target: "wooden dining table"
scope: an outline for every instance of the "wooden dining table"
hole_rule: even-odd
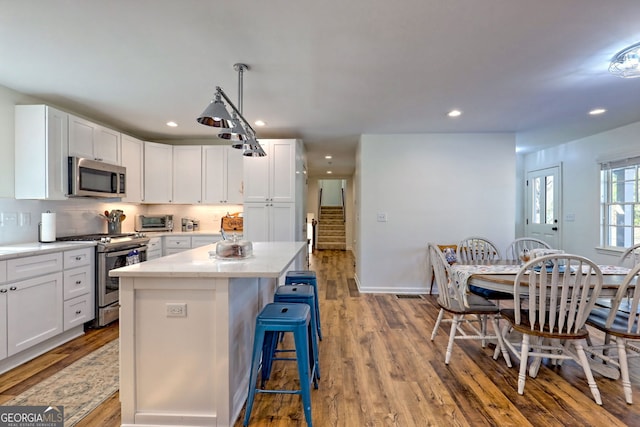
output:
[[[451,269],[454,274],[461,269],[465,269],[465,276],[468,276],[465,286],[471,285],[494,291],[498,291],[506,293],[513,293],[514,289],[514,282],[521,263],[517,261],[509,261],[501,260],[492,262],[466,264],[460,263],[452,264]],[[598,266],[603,274],[603,285],[600,294],[600,298],[608,298],[614,296],[629,270],[629,268],[612,265],[600,265]],[[523,284],[522,292],[526,290],[527,286]]]
[[[452,274],[463,272],[462,277],[466,277],[466,282],[461,285],[466,287],[471,285],[490,290],[510,293],[514,293],[514,284],[517,273],[520,267],[520,263],[516,261],[503,261],[497,261],[478,264],[455,264],[451,266]],[[603,285],[598,298],[605,299],[613,298],[629,270],[629,268],[612,265],[598,265],[603,274]],[[619,376],[619,370],[611,365],[605,365],[589,358],[589,363],[593,371],[611,379],[617,379]],[[527,284],[523,282],[521,292],[526,294],[528,288]]]

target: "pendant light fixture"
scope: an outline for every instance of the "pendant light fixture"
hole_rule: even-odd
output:
[[[220,129],[219,138],[232,141],[232,148],[243,149],[243,155],[250,157],[259,157],[266,156],[266,152],[262,148],[257,140],[255,131],[242,115],[243,83],[243,75],[244,71],[250,69],[246,64],[236,63],[233,68],[238,72],[238,107],[235,106],[221,88],[217,85],[214,100],[207,106],[202,114],[196,119],[199,123]],[[225,101],[233,111],[231,116],[226,108]]]

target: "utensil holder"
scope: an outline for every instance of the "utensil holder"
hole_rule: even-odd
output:
[[[121,234],[121,222],[117,221],[109,221],[108,224],[108,234]]]

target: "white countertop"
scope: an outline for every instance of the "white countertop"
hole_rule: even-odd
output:
[[[108,275],[118,277],[268,277],[278,277],[284,273],[286,268],[299,253],[306,248],[307,242],[252,242],[253,248],[253,256],[243,259],[223,260],[210,257],[209,252],[215,253],[216,244],[212,244],[156,259],[110,271]]]
[[[28,256],[47,254],[47,253],[63,251],[95,246],[96,242],[58,242],[44,243],[34,242],[32,243],[28,243],[0,246],[0,261],[10,259]]]

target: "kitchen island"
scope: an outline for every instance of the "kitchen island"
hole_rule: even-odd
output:
[[[275,289],[287,271],[305,268],[306,242],[254,242],[252,257],[236,260],[223,260],[210,257],[210,252],[215,253],[215,244],[197,248],[169,256],[113,270],[109,274],[120,278],[120,391],[122,426],[233,426],[246,400],[256,315],[267,303],[272,302]]]

